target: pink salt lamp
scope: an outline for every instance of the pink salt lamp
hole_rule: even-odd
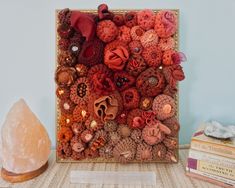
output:
[[[2,147],[1,151],[2,157],[2,178],[8,181],[13,182],[20,182],[28,180],[33,178],[39,175],[46,170],[48,165],[47,161],[50,154],[50,150],[51,142],[48,135],[46,130],[44,127],[27,105],[23,99],[21,99],[17,102],[16,102],[8,113],[5,121],[2,127],[1,135],[2,139]]]

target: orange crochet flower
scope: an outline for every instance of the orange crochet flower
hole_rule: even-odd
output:
[[[63,114],[60,116],[60,118],[59,122],[60,126],[67,126],[68,127],[72,125],[74,121],[73,116],[70,114],[65,114],[67,115]]]
[[[63,127],[59,130],[58,135],[58,137],[57,135],[59,141],[62,143],[65,143],[70,141],[73,136],[73,134],[72,130],[68,127]]]
[[[117,46],[116,48],[105,51],[104,62],[110,69],[115,70],[122,70],[124,68],[125,64],[129,58],[129,53],[127,49],[122,46]]]

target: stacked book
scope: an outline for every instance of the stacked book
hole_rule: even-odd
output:
[[[235,187],[235,138],[226,140],[222,140],[206,136],[204,132],[205,125],[202,125],[199,129],[193,136],[191,142],[191,147],[189,153],[186,170],[186,174],[189,176],[204,180],[224,187]]]

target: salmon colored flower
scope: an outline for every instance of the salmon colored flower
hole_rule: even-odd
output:
[[[108,49],[105,53],[104,61],[105,63],[110,69],[115,70],[121,70],[125,67],[125,63],[126,63],[129,57],[129,53],[127,49],[122,46],[117,46],[116,48],[109,50]]]

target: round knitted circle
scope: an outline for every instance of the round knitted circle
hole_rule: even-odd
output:
[[[70,100],[68,99],[64,99],[66,100],[61,100],[59,104],[60,109],[62,113],[69,114],[71,114],[73,111],[76,105]]]
[[[127,122],[128,126],[134,129],[140,129],[144,128],[145,124],[144,120],[142,118],[142,110],[141,110],[137,108],[132,110],[128,113],[127,120]]]
[[[132,27],[136,25],[137,25],[137,13],[134,11],[129,11],[131,12],[127,12],[124,16],[124,19],[125,25],[131,28]]]
[[[131,41],[128,46],[129,46],[130,52],[135,55],[140,55],[142,53],[143,49],[143,47],[141,43],[139,42],[141,41]]]
[[[142,135],[142,131],[139,129],[134,129],[131,133],[131,138],[137,143],[142,143],[143,140]]]
[[[143,35],[145,31],[139,26],[136,26],[132,27],[130,33],[133,41],[134,40],[140,40],[140,39]]]
[[[145,30],[148,30],[154,27],[155,19],[155,14],[152,10],[148,9],[144,9],[146,10],[138,11],[137,16],[137,21],[139,26]]]
[[[122,96],[124,109],[127,110],[133,109],[138,107],[139,106],[139,102],[140,98],[139,94],[136,88],[131,88],[124,90],[121,94]]]
[[[124,25],[122,27],[121,25],[118,29],[118,30],[117,40],[124,41],[122,42],[129,43],[131,41],[130,28]]]
[[[113,22],[118,26],[121,26],[125,24],[124,22],[124,18],[122,14],[115,14],[113,18]]]
[[[130,136],[131,132],[130,128],[126,125],[124,124],[120,124],[118,127],[117,131],[121,137],[126,138]]]
[[[58,87],[56,90],[56,94],[59,99],[61,100],[68,99],[70,95],[70,90],[67,88],[62,87]]]
[[[57,67],[55,75],[55,80],[57,84],[61,87],[67,87],[73,84],[77,76],[76,74],[76,70],[74,68],[65,66],[60,66],[58,67]]]
[[[165,86],[165,80],[164,76],[160,70],[155,68],[148,68],[148,69],[141,73],[138,77],[136,82],[136,86],[139,90],[142,96],[152,97],[157,95],[161,93],[163,90]]]
[[[144,45],[142,46],[146,48],[152,46],[156,46],[158,43],[158,37],[156,32],[152,29],[147,31],[142,35],[142,37],[140,38],[141,44]]]
[[[173,58],[172,57],[174,53],[175,55],[176,51],[174,50],[167,50],[165,51],[164,51],[162,59],[162,62],[163,64],[168,66],[169,65],[173,65],[174,63]]]
[[[147,68],[147,65],[142,57],[143,56],[137,55],[133,55],[129,60],[126,67],[126,71],[131,75],[133,76],[137,76]]]
[[[74,85],[71,86],[70,91],[70,97],[72,101],[76,104],[83,104],[88,102],[90,94],[90,87],[88,81],[88,79],[84,77],[82,77],[78,79],[77,80],[74,84]]]
[[[153,98],[151,97],[141,97],[139,108],[140,106],[140,109],[145,110],[150,110],[152,108]]]
[[[164,120],[168,118],[173,117],[176,113],[176,107],[175,100],[169,96],[162,94],[163,95],[159,95],[154,99],[152,108],[153,110],[156,114],[157,119],[162,120]]]
[[[121,136],[120,135],[117,131],[113,132],[110,132],[108,133],[109,137],[109,144],[113,146],[114,146],[121,140]]]
[[[82,49],[79,55],[79,63],[83,64],[90,67],[100,63],[103,61],[103,54],[104,46],[102,42],[98,39],[93,39],[95,40],[85,42],[82,47]]]
[[[165,158],[167,151],[167,149],[164,144],[160,143],[154,146],[153,147],[153,159],[156,160],[163,160]]]
[[[130,161],[134,160],[136,152],[136,145],[134,141],[130,138],[127,138],[122,140],[114,147],[113,151],[113,155],[116,160],[122,163],[130,162]]]
[[[152,149],[153,148],[145,143],[142,143],[137,145],[136,160],[144,162],[145,161],[151,161],[153,156]]]
[[[73,134],[72,130],[68,127],[61,127],[58,133],[58,139],[61,143],[65,143],[70,141],[73,136]]]
[[[107,145],[106,145],[103,147],[99,149],[99,153],[100,157],[107,159],[114,157],[113,156],[113,146],[109,144]]]
[[[117,37],[118,33],[118,29],[114,22],[113,22],[110,20],[104,20],[99,22],[98,21],[96,33],[99,39],[100,38],[103,42],[107,43],[112,41]]]
[[[155,26],[154,28],[157,33],[159,37],[163,38],[167,38],[175,34],[176,31],[178,26],[178,22],[176,14],[172,11],[168,10],[162,10],[164,11],[159,11],[156,15]]]
[[[159,44],[158,44],[162,51],[170,50],[175,48],[175,39],[172,37],[168,37],[170,38],[161,38],[159,42]]]
[[[146,48],[144,48],[142,55],[144,59],[149,66],[158,67],[161,65],[162,53],[161,49],[157,46],[150,46]]]
[[[89,117],[90,116],[90,112],[89,111],[86,103],[80,103],[82,104],[78,104],[73,111],[73,117],[74,121],[79,122],[77,123],[82,123],[86,121]]]
[[[170,118],[169,118],[163,121],[163,124],[167,126],[171,131],[172,132],[168,135],[171,136],[177,136],[180,128],[179,120],[178,122],[177,118],[173,117],[172,117]]]

